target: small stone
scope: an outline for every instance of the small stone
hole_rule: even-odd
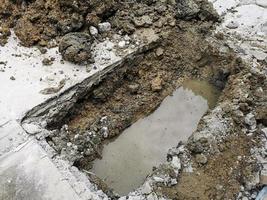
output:
[[[171,164],[176,170],[180,170],[181,168],[181,163],[180,159],[176,156],[175,155],[172,159]]]
[[[111,30],[111,24],[109,22],[106,22],[98,24],[99,31],[102,33],[103,33],[107,32]]]
[[[140,86],[138,85],[140,84],[131,84],[127,86],[129,87],[128,88],[131,94],[136,94],[137,93]]]
[[[162,90],[162,80],[159,76],[155,78],[151,81],[151,87],[152,91],[157,92]]]
[[[141,194],[146,194],[146,195],[151,193],[152,191],[152,189],[149,183],[147,181],[143,186],[141,192],[143,193]]]
[[[240,103],[239,106],[240,110],[244,112],[248,111],[249,109],[249,107],[247,103]]]
[[[252,113],[250,113],[246,115],[245,118],[245,123],[250,126],[251,131],[252,130],[256,128],[256,124],[257,124],[255,117]]]
[[[132,39],[127,35],[125,35],[123,39],[126,41],[130,41]]]
[[[256,89],[255,94],[255,95],[259,97],[263,97],[265,93],[264,92],[262,88],[263,87],[260,87]]]
[[[150,27],[153,23],[151,18],[147,15],[137,18],[134,19],[134,23],[136,27]]]
[[[172,186],[176,185],[178,183],[176,179],[171,179],[170,184]]]
[[[121,41],[118,43],[118,47],[121,48],[125,48],[126,44],[126,42],[125,41]]]
[[[47,53],[47,49],[43,47],[38,47],[38,48],[41,53],[42,54],[43,54]]]
[[[69,141],[67,144],[67,147],[71,147],[72,145],[71,141],[70,143]]]
[[[104,138],[108,138],[108,128],[106,127],[102,127],[101,130],[101,132]]]
[[[196,157],[196,162],[200,164],[206,164],[207,162],[208,161],[206,156],[202,154],[197,154]]]
[[[146,15],[142,17],[142,19],[144,22],[146,27],[151,26],[153,23],[151,18],[147,15]]]
[[[98,34],[98,29],[96,27],[92,26],[90,26],[89,29],[91,35],[96,37]]]
[[[11,75],[10,80],[14,80],[13,81],[16,79],[14,78],[16,77],[12,76]]]
[[[48,58],[45,58],[42,60],[42,64],[46,66],[52,65],[53,63],[53,61],[52,60]]]
[[[239,27],[239,24],[236,22],[232,21],[225,26],[230,29],[235,29]]]
[[[157,57],[161,57],[164,53],[164,50],[162,48],[158,48],[156,51],[156,55]]]
[[[134,21],[134,25],[137,27],[143,27],[145,25],[144,20],[143,22],[141,18],[135,18]]]

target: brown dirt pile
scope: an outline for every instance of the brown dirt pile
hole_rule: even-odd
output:
[[[108,18],[117,8],[118,3],[114,0],[105,0],[101,1],[95,0],[90,0],[86,1],[80,0],[76,1],[72,0],[39,0],[33,1],[11,0],[0,0],[0,18],[1,28],[0,33],[4,33],[0,39],[2,45],[5,43],[10,33],[10,28],[14,28],[16,34],[24,46],[31,46],[37,44],[43,46],[53,46],[54,44],[48,44],[49,41],[70,32],[82,31],[91,25],[96,25],[104,18]]]

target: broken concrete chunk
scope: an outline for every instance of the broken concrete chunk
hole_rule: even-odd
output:
[[[87,63],[91,57],[91,46],[92,40],[91,36],[85,33],[76,32],[74,33],[70,33],[65,35],[61,40],[59,46],[59,51],[62,55],[63,59],[78,64]]]

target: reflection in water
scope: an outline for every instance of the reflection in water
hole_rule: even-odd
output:
[[[199,120],[208,109],[208,107],[214,107],[219,94],[216,89],[206,82],[193,80],[194,81],[186,81],[183,86],[177,89],[172,96],[167,97],[156,111],[147,117],[139,120],[126,130],[114,141],[105,146],[103,152],[103,159],[95,161],[92,170],[97,176],[101,178],[112,188],[121,195],[125,195],[137,188],[142,184],[145,178],[152,170],[152,166],[157,166],[166,160],[166,156],[168,149],[177,145],[179,141],[184,141],[196,130]]]

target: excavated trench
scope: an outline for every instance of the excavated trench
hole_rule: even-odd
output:
[[[124,195],[140,186],[148,174],[161,163],[165,161],[167,150],[172,147],[177,145],[179,141],[185,141],[197,128],[198,122],[205,113],[216,105],[220,92],[224,87],[230,74],[235,73],[240,65],[240,60],[234,57],[232,53],[221,53],[207,43],[204,35],[198,30],[202,25],[197,24],[193,30],[190,22],[183,24],[184,28],[189,27],[188,31],[181,32],[173,31],[169,32],[168,37],[164,37],[156,48],[148,51],[122,66],[118,67],[97,84],[93,86],[87,94],[77,101],[73,107],[69,110],[63,120],[53,120],[48,124],[47,128],[55,131],[45,139],[59,154],[64,156],[82,171],[86,173],[89,179],[110,196],[114,195],[113,190],[120,195]]]
[[[198,122],[208,109],[212,109],[215,105],[218,97],[220,93],[215,87],[204,81],[188,80],[170,96],[166,97],[158,108],[150,115],[144,118],[140,119],[127,129],[117,138],[108,142],[104,146],[102,154],[102,159],[97,159],[93,165],[92,172],[102,179],[112,188],[121,195],[125,195],[137,188],[144,182],[146,176],[152,172],[153,167],[165,162],[167,153],[170,148],[176,146],[179,141],[186,141],[191,134],[196,130]]]
[[[36,134],[36,138],[41,141],[45,138],[47,143],[54,149],[52,159],[65,159],[75,166],[112,199],[134,190],[143,183],[147,175],[156,173],[162,170],[174,184],[165,183],[153,185],[153,192],[170,199],[233,199],[257,169],[254,161],[250,159],[251,149],[260,144],[258,136],[253,136],[242,134],[258,123],[266,124],[266,113],[264,95],[265,77],[254,70],[252,73],[228,47],[221,32],[210,36],[216,25],[220,20],[217,14],[206,0],[154,1],[147,0],[129,1],[64,1],[21,1],[2,1],[0,8],[1,21],[3,25],[0,31],[0,44],[4,45],[10,35],[10,28],[14,27],[15,33],[25,46],[37,45],[48,47],[56,46],[63,36],[70,32],[80,32],[90,35],[90,26],[98,27],[100,22],[110,22],[112,29],[106,33],[100,31],[96,38],[97,42],[112,38],[119,33],[135,41],[135,34],[144,29],[151,29],[160,39],[157,44],[126,59],[124,63],[109,67],[78,84],[29,111],[22,121],[22,125],[29,134]],[[194,171],[189,173],[184,170],[187,161],[181,159],[179,173],[174,175],[173,170],[157,167],[168,158],[168,165],[180,157],[167,154],[167,150],[176,145],[176,150],[183,146],[186,150],[185,154],[192,163]],[[215,136],[209,142],[206,137],[195,140],[195,134],[186,140],[195,131]],[[216,131],[217,124],[225,126],[227,130]],[[209,129],[207,120],[215,120],[215,125]],[[186,141],[186,144],[177,145],[180,141]],[[212,111],[219,101],[220,105]],[[225,134],[225,138],[220,138],[221,134]],[[135,43],[130,43],[126,48]]]

